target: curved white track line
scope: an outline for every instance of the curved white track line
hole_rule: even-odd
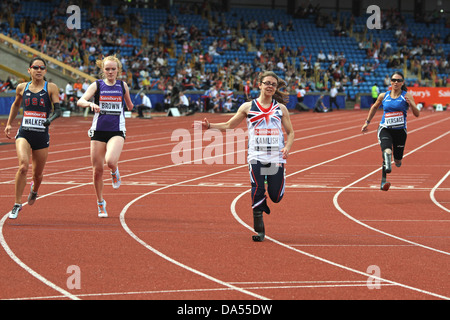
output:
[[[437,201],[434,195],[436,190],[447,178],[450,174],[450,169],[445,176],[434,186],[430,192],[430,197],[433,202],[439,207],[445,211],[450,213],[450,209],[447,208],[441,204]]]
[[[175,186],[206,178],[207,177],[242,168],[248,165],[241,165],[233,168],[194,178],[169,185],[162,187],[142,195],[129,202],[123,209],[120,214],[120,222],[125,231],[135,240],[143,246],[154,253],[167,260],[189,271],[197,274],[210,280],[233,289],[260,299],[267,300],[268,298],[261,296],[247,290],[243,289],[222,281],[190,267],[175,260],[157,250],[135,235],[125,222],[125,215],[130,206],[140,199],[159,191]],[[291,154],[305,151],[335,143],[341,142],[353,138],[359,137],[360,134],[319,145],[316,145],[308,148],[294,151]],[[367,146],[362,149],[368,148]],[[194,160],[191,161],[193,164]],[[350,154],[355,152],[351,152]]]
[[[345,216],[351,220],[363,226],[364,227],[387,236],[401,241],[433,251],[447,255],[450,255],[450,252],[448,252],[427,246],[411,241],[377,229],[362,222],[353,217],[340,207],[338,200],[339,195],[347,189],[370,176],[375,173],[381,170],[381,168],[378,168],[359,179],[342,188],[335,194],[333,198],[333,202],[337,210],[341,212]],[[416,152],[421,149],[436,141],[449,134],[450,134],[450,131],[447,132],[435,138],[411,151],[405,155],[405,157]]]
[[[233,168],[203,176],[183,181],[156,189],[140,196],[128,203],[122,210],[120,214],[120,222],[125,231],[134,239],[146,248],[154,253],[178,266],[229,288],[254,297],[263,300],[270,300],[265,297],[222,281],[183,264],[158,251],[143,241],[133,233],[126,223],[125,220],[125,215],[129,207],[138,200],[144,197],[159,191],[175,186],[190,182],[237,169],[236,167]],[[41,275],[29,267],[16,256],[7,244],[3,234],[3,227],[8,215],[7,213],[0,221],[0,243],[10,258],[26,271],[49,287],[61,293],[68,298],[75,300],[80,300],[80,299],[51,282]],[[40,199],[62,192],[73,189],[93,183],[87,183],[81,185],[73,186],[47,194],[39,197]],[[27,203],[23,203],[24,207]]]
[[[218,174],[234,170],[243,166],[237,167],[203,176],[183,181],[157,189],[137,197],[126,205],[120,214],[120,221],[125,231],[134,239],[149,250],[163,258],[183,268],[206,278],[210,280],[244,293],[254,296],[262,297],[264,299],[268,299],[243,289],[239,288],[210,276],[177,261],[155,249],[135,235],[128,226],[125,221],[125,215],[129,207],[138,200],[153,193],[172,187]],[[450,300],[450,297],[444,296],[416,288],[389,280],[373,276],[364,272],[341,265],[297,249],[266,236],[266,238],[282,246],[329,264],[363,275],[368,278],[370,277],[415,291],[444,299]],[[349,155],[371,147],[377,144],[373,144],[337,157],[309,167],[301,170],[289,175],[290,176],[336,160],[345,157]],[[252,231],[252,228],[245,224],[237,215],[235,208],[236,201],[250,190],[247,190],[239,195],[232,203],[232,211],[233,215],[237,221]],[[298,152],[309,150],[320,146],[315,146],[304,149],[295,151]],[[399,239],[414,244],[415,243],[396,237]],[[416,151],[426,145],[424,145],[413,151]],[[439,137],[440,138],[450,132],[450,131]],[[437,138],[426,144],[428,144],[438,139]],[[378,169],[368,175],[370,175],[379,170]],[[427,247],[417,244],[416,245],[427,248]],[[437,250],[433,248],[428,248],[432,250]],[[330,143],[325,143],[322,145],[326,145]]]
[[[271,237],[266,235],[265,239],[269,240],[281,246],[320,261],[342,269],[361,275],[369,279],[375,279],[408,289],[421,293],[433,296],[441,299],[450,300],[450,297],[448,297],[410,286],[390,280],[369,274],[365,272],[357,270],[323,258],[304,251],[298,249],[277,240]],[[231,205],[231,212],[235,219],[242,225],[253,232],[253,228],[246,224],[237,214],[235,206],[237,202],[242,196],[251,190],[246,190],[248,191],[243,192],[238,196],[234,199]]]
[[[123,209],[120,214],[120,221],[122,226],[127,233],[135,240],[143,246],[152,252],[156,254],[166,260],[176,265],[200,276],[224,286],[259,299],[266,300],[270,300],[263,296],[259,295],[247,290],[237,287],[229,283],[220,280],[202,272],[196,269],[190,267],[168,256],[157,250],[151,246],[134,234],[132,230],[128,226],[125,221],[125,215],[129,207],[133,204],[140,199],[157,192],[168,188],[190,182],[201,179],[218,174],[234,170],[236,168],[232,168],[200,177],[194,178],[176,183],[156,189],[140,196],[134,199],[127,204]]]
[[[80,300],[79,298],[65,290],[48,280],[38,273],[29,267],[18,258],[10,248],[6,242],[3,235],[3,226],[8,216],[7,213],[0,221],[0,243],[6,252],[15,263],[16,263],[26,271],[49,287],[61,293],[68,298],[75,300]],[[22,204],[26,205],[27,203]]]
[[[415,291],[448,300],[450,300],[450,297],[444,296],[410,286],[386,279],[380,278],[355,269],[350,268],[303,251],[290,246],[267,236],[265,238],[279,245],[321,261],[344,269],[353,272],[369,277],[377,278],[377,279]],[[380,167],[372,172],[352,183],[341,189],[333,198],[333,202],[338,210],[350,219],[359,224],[372,230],[393,238],[427,249],[448,255],[450,255],[450,253],[407,240],[371,227],[352,217],[342,210],[337,202],[338,195],[344,191],[344,190],[361,181],[380,170]],[[339,159],[351,154],[355,153],[378,144],[373,144],[334,158],[301,170],[293,173],[287,176],[291,176],[296,174],[335,160]],[[247,190],[234,199],[231,205],[231,211],[236,220],[245,227],[253,232],[253,228],[252,228],[240,219],[236,212],[235,207],[237,200],[251,190]],[[404,156],[410,155],[415,152],[449,134],[449,131],[413,150]],[[411,131],[412,132],[421,130],[431,125],[428,125],[421,128]],[[445,119],[437,122],[441,122],[448,119]]]
[[[49,281],[45,278],[30,268],[17,257],[12,251],[7,244],[4,238],[3,233],[3,227],[8,215],[8,212],[0,221],[0,243],[10,257],[15,262],[33,276],[45,284],[68,297],[75,300],[79,300],[79,298],[73,295]],[[291,154],[309,150],[323,146],[344,141],[344,140],[354,138],[361,135],[355,135],[347,138],[325,143],[304,149],[291,152]],[[55,194],[69,190],[92,184],[92,182],[69,187],[64,189],[62,189],[39,197],[42,198]],[[124,216],[126,211],[122,210],[121,215],[121,224],[123,219],[123,224],[121,225],[125,228],[125,227],[135,236],[131,231],[126,224],[124,220]],[[171,185],[172,186],[183,184],[187,182],[203,178],[204,177],[201,177],[189,180],[188,180]],[[247,166],[243,165],[228,170],[233,170]],[[312,136],[298,138],[298,140],[308,138]],[[153,169],[142,172],[147,172],[156,170],[158,169]],[[361,150],[373,146],[373,145],[359,149]],[[172,167],[176,165],[170,165],[162,168]],[[159,190],[170,187],[168,186],[158,189]],[[138,173],[134,173],[125,176],[130,176]],[[422,129],[429,126],[429,125],[420,128]],[[261,296],[262,300],[267,298]],[[140,239],[136,237],[139,241],[142,244]],[[301,170],[296,173],[304,171],[305,170]],[[326,161],[322,163],[330,162],[331,161]],[[441,122],[442,120],[435,123],[434,124]],[[136,198],[134,202],[140,198]],[[343,156],[336,158],[337,159],[343,157]],[[185,164],[192,163],[192,161]],[[189,268],[188,265],[184,267]],[[354,153],[353,151],[348,154]],[[28,203],[24,203],[25,206]],[[122,211],[123,213],[123,218],[122,217]],[[316,165],[311,167],[316,167]]]

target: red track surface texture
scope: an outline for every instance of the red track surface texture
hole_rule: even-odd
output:
[[[368,111],[358,111],[338,111],[327,114],[304,113],[291,115],[296,137],[286,168],[287,183],[285,198],[278,204],[269,203],[273,213],[264,216],[267,236],[263,243],[252,242],[252,218],[249,189],[250,183],[246,164],[219,154],[214,164],[205,158],[201,163],[173,163],[173,149],[181,147],[181,140],[171,140],[172,134],[181,128],[190,133],[182,146],[201,149],[183,151],[195,161],[194,154],[209,155],[212,143],[207,136],[194,136],[191,123],[206,116],[201,114],[180,118],[128,119],[126,143],[119,164],[122,180],[121,189],[113,190],[106,170],[104,194],[110,218],[98,219],[90,162],[88,130],[92,119],[76,118],[60,118],[51,127],[51,147],[39,198],[33,206],[25,205],[15,221],[7,218],[14,201],[14,176],[18,167],[14,144],[0,144],[0,275],[0,299],[186,299],[251,300],[350,299],[450,299],[450,177],[450,120],[448,112],[423,112],[420,118],[409,117],[407,144],[402,168],[394,167],[388,178],[392,185],[388,192],[379,191],[382,159],[376,136],[378,113],[366,134],[359,133]],[[225,121],[229,116],[207,114],[211,122]],[[22,197],[26,201],[29,182]],[[2,137],[1,142],[12,142]]]

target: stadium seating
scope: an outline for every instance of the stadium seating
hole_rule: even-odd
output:
[[[345,69],[352,61],[360,66],[368,62],[376,64],[379,62],[367,58],[365,51],[359,48],[359,44],[355,37],[349,36],[337,36],[333,35],[335,24],[330,23],[321,28],[317,27],[315,21],[315,16],[299,19],[295,19],[283,9],[241,8],[231,8],[229,12],[221,13],[213,13],[214,17],[224,21],[227,25],[235,27],[245,21],[255,20],[259,22],[272,20],[276,23],[280,21],[285,25],[292,19],[294,30],[290,31],[265,30],[259,33],[255,30],[241,30],[247,32],[249,37],[256,40],[255,46],[273,50],[285,46],[293,49],[304,47],[302,55],[306,57],[311,56],[312,66],[316,61],[320,49],[326,54],[331,51],[345,54],[346,60]],[[172,5],[169,12],[162,9],[136,8],[129,8],[127,14],[139,15],[142,19],[139,32],[131,34],[120,29],[121,34],[127,34],[127,41],[119,46],[104,46],[103,51],[112,52],[119,50],[124,57],[133,56],[134,48],[141,48],[143,35],[148,35],[148,42],[154,42],[159,26],[165,23],[169,15],[176,15],[178,23],[188,28],[193,24],[205,34],[209,27],[209,21],[198,14],[180,14],[180,5]],[[9,32],[20,39],[24,35],[18,27],[23,19],[35,20],[40,17],[51,15],[57,3],[21,1],[21,9],[15,16],[15,28],[6,27],[5,33]],[[349,86],[346,93],[353,100],[358,93],[368,93],[375,82],[383,89],[384,77],[396,70],[402,70],[402,68],[393,69],[388,67],[385,60],[375,68],[375,71],[361,76],[366,80],[357,87]],[[355,17],[351,31],[353,34],[365,32],[367,39],[379,40],[383,43],[390,42],[394,52],[398,50],[395,35],[395,29],[367,29],[366,24],[367,16]],[[428,24],[415,22],[411,14],[404,14],[409,31],[418,37],[428,37],[432,34],[439,34],[443,40],[450,32],[450,28],[445,28],[444,23]],[[205,64],[205,71],[215,72],[228,60],[232,60],[237,57],[241,63],[253,63],[256,53],[252,51],[247,51],[243,47],[236,51],[227,50],[219,56],[215,56],[213,62]],[[182,54],[182,44],[176,44],[175,56],[168,60],[171,76],[176,75],[177,57]],[[201,47],[206,48],[219,37],[204,36]],[[104,16],[108,16],[115,13],[118,7],[110,6],[102,6]],[[82,29],[90,28],[86,10],[82,9]],[[350,20],[351,12],[340,12],[338,17],[334,11],[333,19],[343,19]],[[263,38],[269,31],[274,38],[274,43],[263,42]],[[298,66],[300,62],[300,56],[291,56],[288,61]],[[442,48],[447,57],[450,52],[450,44],[441,43]],[[411,85],[416,81],[416,77],[407,77],[407,85]],[[118,21],[123,22],[126,16],[115,14]],[[329,66],[329,62],[321,62],[321,68],[325,69]],[[68,16],[56,16],[52,18],[65,20]],[[167,38],[164,37],[158,41],[168,44]],[[284,71],[276,70],[278,74],[283,77]],[[446,73],[439,73],[439,77],[447,77]],[[411,45],[410,38],[407,45]]]

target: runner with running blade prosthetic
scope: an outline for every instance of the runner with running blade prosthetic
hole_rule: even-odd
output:
[[[382,168],[382,177],[380,189],[384,191],[388,191],[391,184],[386,179],[387,174],[391,173],[392,154],[394,158],[394,162],[397,167],[401,166],[403,157],[405,144],[407,136],[407,112],[410,107],[415,117],[419,117],[420,111],[416,105],[413,96],[409,93],[407,93],[407,89],[404,83],[404,77],[401,72],[397,71],[391,75],[391,90],[379,95],[376,101],[371,107],[366,121],[362,128],[362,133],[366,132],[369,124],[379,107],[382,106],[383,110],[383,115],[378,130],[378,139],[382,152],[383,163]]]
[[[259,234],[252,237],[255,242],[263,241],[265,237],[265,229],[263,219],[263,212],[270,213],[266,198],[265,181],[267,181],[267,192],[271,200],[275,203],[280,202],[284,196],[285,186],[285,164],[294,140],[294,132],[288,110],[285,105],[289,94],[279,90],[285,87],[286,83],[273,72],[267,70],[259,75],[259,87],[261,91],[258,98],[242,104],[235,115],[225,123],[210,123],[206,118],[201,122],[194,122],[193,128],[228,130],[236,128],[245,118],[247,121],[249,142],[248,143],[248,159],[251,184],[251,195],[254,225],[254,230]],[[287,136],[286,143],[284,138],[283,127]]]

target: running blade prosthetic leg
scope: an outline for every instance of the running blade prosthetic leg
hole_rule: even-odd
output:
[[[381,185],[380,189],[384,191],[388,191],[391,185],[389,181],[388,183],[386,180],[387,174],[385,168],[385,167],[383,164],[382,170],[382,174]]]
[[[392,168],[391,165],[392,159],[392,155],[391,153],[383,152],[383,165],[385,169],[386,173],[391,173]]]
[[[259,210],[253,210],[254,227],[254,231],[258,233],[258,235],[254,235],[252,236],[252,240],[256,242],[260,242],[264,240],[265,236],[265,231],[263,219],[263,211]]]

